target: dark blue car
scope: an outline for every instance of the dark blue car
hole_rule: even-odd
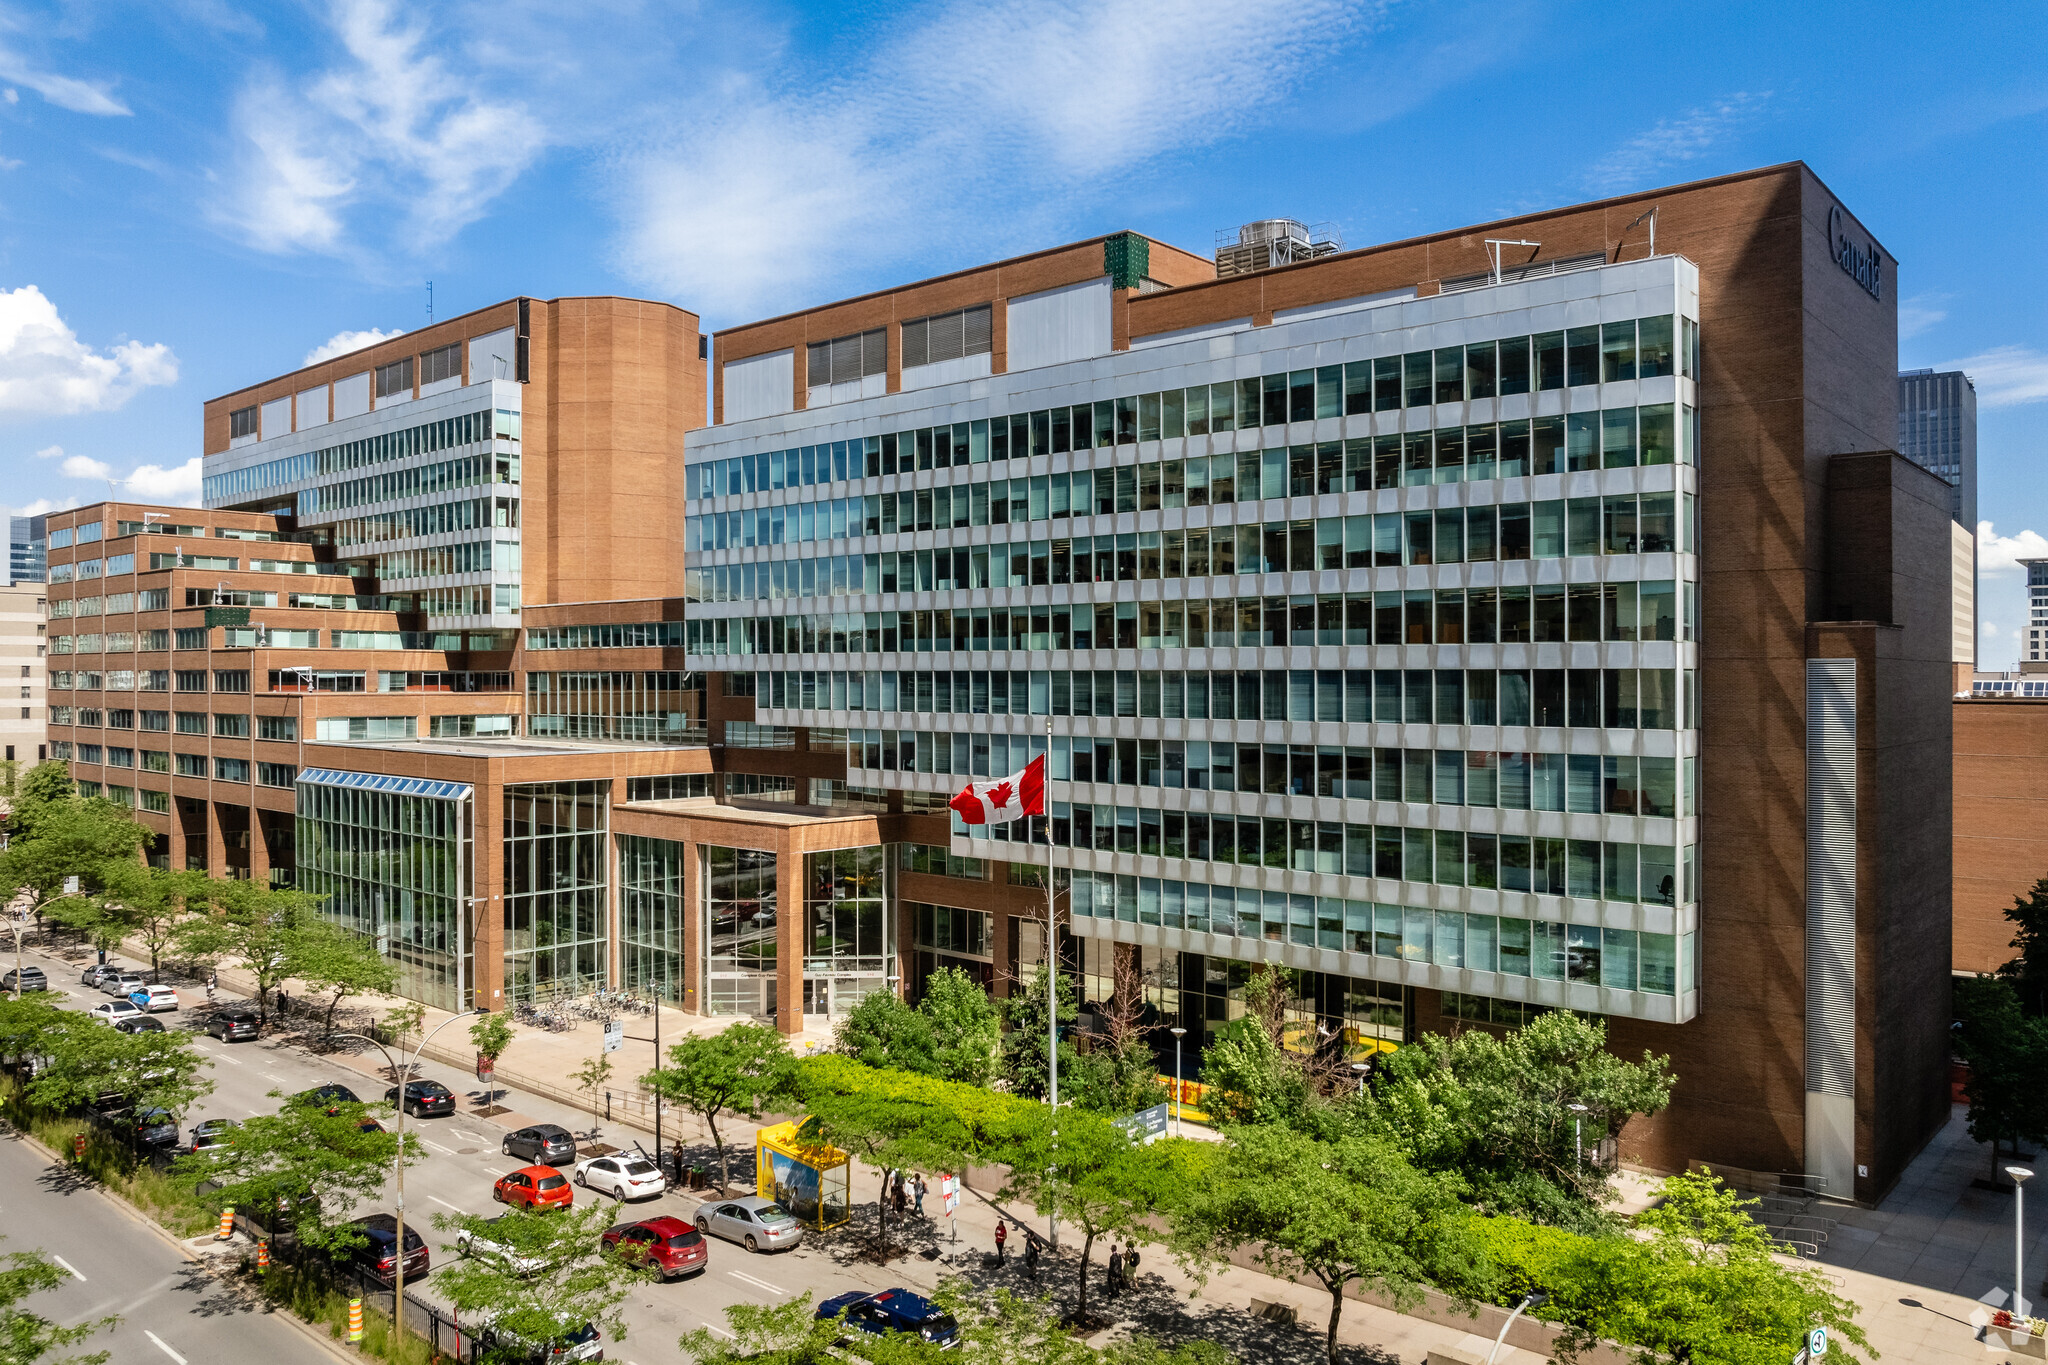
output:
[[[945,1347],[958,1346],[959,1330],[955,1318],[934,1305],[927,1299],[900,1287],[869,1294],[856,1291],[832,1297],[819,1306],[816,1316],[821,1320],[843,1315],[847,1323],[869,1333],[878,1335],[893,1331],[914,1333],[929,1342]]]

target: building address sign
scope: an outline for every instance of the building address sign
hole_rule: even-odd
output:
[[[1832,257],[1842,269],[1875,299],[1882,300],[1882,252],[1867,237],[1860,242],[1851,237],[1848,218],[1839,205],[1831,207],[1827,229]]]

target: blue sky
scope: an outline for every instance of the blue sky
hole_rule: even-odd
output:
[[[2024,611],[2014,556],[2048,553],[2048,290],[2042,225],[2048,221],[2048,19],[2037,5],[1774,4],[1665,6],[1146,0],[942,0],[920,5],[674,4],[239,4],[232,0],[25,4],[0,0],[0,504],[38,508],[106,497],[109,477],[132,499],[195,500],[202,399],[298,365],[345,334],[417,328],[431,278],[442,317],[512,295],[616,292],[672,299],[716,327],[1037,247],[1128,226],[1205,252],[1218,229],[1275,213],[1334,224],[1353,245],[1797,158],[1806,159],[1900,260],[1901,364],[1968,368],[1980,390],[1984,666],[2010,665]]]

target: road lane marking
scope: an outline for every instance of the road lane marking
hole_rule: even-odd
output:
[[[252,1116],[263,1116],[264,1111],[259,1111],[252,1108],[247,1111]]]
[[[145,1329],[144,1334],[177,1365],[188,1365],[187,1359],[172,1348],[154,1333]]]
[[[62,1257],[52,1254],[51,1259],[74,1277],[82,1282],[88,1279]]]
[[[221,1054],[215,1054],[215,1060],[225,1062],[232,1065],[240,1066],[244,1064],[240,1060]]]
[[[786,1294],[786,1290],[742,1272],[728,1271],[729,1276],[740,1280],[765,1291],[779,1295]]]
[[[287,1084],[286,1079],[273,1073],[263,1073],[269,1079],[279,1084]]]
[[[465,1212],[460,1207],[452,1204],[435,1196],[429,1195],[427,1197],[434,1202],[459,1213]]]
[[[707,1329],[729,1340],[736,1339],[735,1334],[715,1324],[707,1322],[706,1324]]]
[[[454,1150],[444,1147],[439,1144],[423,1138],[420,1140],[427,1146],[444,1154],[451,1155],[457,1154]]]

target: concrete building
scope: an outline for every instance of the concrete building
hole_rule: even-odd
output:
[[[46,589],[38,582],[26,581],[0,586],[0,759],[25,766],[48,758],[46,675],[47,619]]]
[[[72,657],[52,702],[81,781],[130,790],[170,861],[295,878],[402,961],[420,999],[499,1004],[602,983],[655,990],[705,1013],[769,1016],[788,1033],[958,965],[1003,994],[1050,951],[1081,977],[1088,1015],[1124,993],[1151,1026],[1189,1029],[1189,1068],[1261,964],[1289,969],[1293,1032],[1363,1059],[1425,1029],[1505,1026],[1558,1006],[1605,1014],[1618,1050],[1669,1053],[1682,1080],[1674,1108],[1624,1138],[1625,1155],[1668,1169],[1694,1159],[1822,1175],[1836,1194],[1876,1198],[1946,1113],[1950,633],[1949,490],[1896,453],[1895,263],[1801,164],[1374,246],[1215,262],[1131,232],[1092,239],[737,328],[718,337],[707,428],[695,320],[657,303],[519,300],[208,404],[205,514],[106,505],[51,520],[52,592]],[[1041,752],[1053,768],[1049,828],[958,826],[945,802],[970,776],[1010,773]],[[1046,942],[1047,858],[1060,921]]]
[[[1976,675],[1971,691],[1953,702],[1955,817],[1954,821],[1953,968],[1957,974],[1992,973],[2015,956],[2013,927],[2004,913],[2048,873],[2048,677],[2038,673],[1988,673]]]
[[[46,554],[44,516],[12,517],[7,518],[9,531],[6,563],[0,566],[0,585],[11,583],[39,583],[44,581]]]
[[[2048,559],[2020,560],[2027,574],[2028,616],[2025,639],[2020,662],[2020,670],[2025,673],[2048,673]]]
[[[1976,606],[1977,450],[1976,395],[1973,382],[1963,372],[1917,369],[1898,375],[1898,451],[1950,485],[1952,520],[1952,662],[1957,693],[1967,691],[1976,668],[1979,625]]]

